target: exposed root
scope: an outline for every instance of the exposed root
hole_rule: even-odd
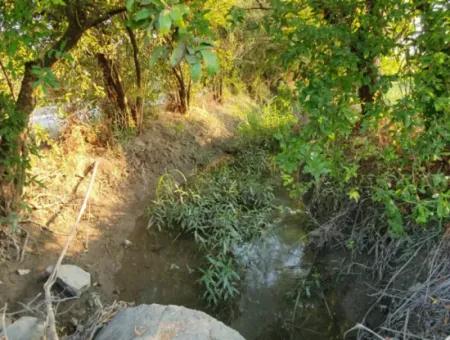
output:
[[[353,327],[345,332],[344,335],[344,339],[346,338],[349,333],[354,331],[356,330],[361,331],[361,330],[371,334],[372,338],[381,339],[381,340],[385,340],[385,338],[379,334],[367,327],[362,324],[358,323]]]
[[[78,328],[75,333],[67,337],[68,340],[92,340],[100,329],[114,317],[118,312],[127,307],[131,304],[121,301],[114,301],[111,305],[106,307],[100,306],[95,313],[86,323],[83,327]]]
[[[9,229],[11,228],[4,228],[0,230],[0,263],[4,261],[11,261],[22,262],[23,258],[25,255],[26,249],[29,239],[29,233],[25,230],[21,228],[16,232],[11,232]],[[20,240],[24,237],[24,241]],[[19,245],[23,242],[22,246]]]
[[[424,262],[424,266],[428,269],[428,275],[422,282],[412,286],[407,289],[397,289],[391,288],[382,293],[391,298],[391,306],[390,311],[385,321],[380,327],[386,335],[393,336],[400,334],[405,334],[410,337],[425,339],[439,339],[444,338],[450,334],[450,244],[448,239],[444,239],[435,250],[431,252]]]
[[[311,233],[313,245],[320,248],[326,245],[341,246],[350,250],[353,255],[351,262],[348,266],[347,273],[352,272],[352,268],[357,266],[364,271],[372,274],[374,280],[369,284],[374,293],[375,301],[358,324],[345,333],[357,331],[357,339],[391,338],[432,339],[442,339],[450,334],[450,241],[447,237],[438,242],[442,237],[442,231],[438,228],[422,229],[411,224],[404,227],[412,232],[406,236],[397,238],[391,235],[382,211],[371,199],[364,196],[357,202],[351,201],[325,184],[325,188],[315,191],[306,208],[316,227]],[[366,323],[373,311],[387,306],[387,316],[383,323],[374,325]],[[361,254],[368,255],[370,259],[360,261]],[[333,216],[325,220],[324,216]]]

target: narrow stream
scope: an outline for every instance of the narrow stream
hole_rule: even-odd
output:
[[[130,239],[132,246],[126,250],[121,269],[116,277],[115,284],[118,289],[120,300],[133,301],[137,304],[146,303],[175,304],[204,311],[219,318],[241,333],[247,339],[331,339],[334,332],[329,315],[321,307],[317,307],[312,320],[306,322],[309,328],[318,328],[318,332],[325,330],[319,337],[317,331],[305,332],[296,330],[287,332],[286,325],[292,318],[295,299],[292,295],[301,280],[308,275],[313,264],[313,256],[305,251],[305,229],[306,222],[304,216],[282,203],[284,207],[273,229],[265,232],[261,238],[253,242],[235,247],[234,251],[237,261],[242,265],[240,296],[230,316],[217,315],[202,300],[203,289],[198,282],[199,274],[193,269],[200,266],[203,260],[192,240],[179,237],[174,241],[174,236],[155,230],[146,231],[147,221],[143,218],[137,219],[135,231]],[[321,306],[322,301],[316,301]]]
[[[294,214],[280,220],[275,227],[264,234],[261,239],[238,247],[235,252],[238,262],[243,266],[241,293],[238,304],[239,316],[232,320],[231,326],[239,331],[246,339],[281,339],[280,329],[283,325],[283,320],[287,320],[292,314],[292,304],[287,295],[295,289],[301,279],[308,275],[312,263],[311,258],[304,251],[305,233],[301,223],[302,218]]]

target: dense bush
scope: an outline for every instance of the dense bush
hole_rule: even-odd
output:
[[[422,2],[416,1],[402,2],[386,0],[364,2],[344,1],[340,2],[326,1],[273,1],[274,15],[268,19],[272,24],[270,29],[276,41],[284,41],[281,60],[289,69],[298,69],[298,76],[292,99],[299,105],[302,122],[295,131],[289,131],[280,137],[281,152],[277,160],[284,173],[285,182],[300,196],[312,188],[317,188],[325,181],[330,181],[357,202],[364,191],[377,204],[382,204],[391,235],[400,236],[412,231],[407,225],[427,225],[442,226],[450,215],[448,179],[449,169],[450,114],[449,105],[450,96],[449,65],[448,3],[443,1]],[[391,95],[397,91],[396,99]]]

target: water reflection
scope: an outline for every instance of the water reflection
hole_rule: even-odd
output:
[[[247,244],[235,247],[234,252],[239,264],[243,267],[240,299],[238,303],[240,315],[230,324],[248,339],[274,339],[271,329],[279,328],[280,320],[288,316],[290,312],[290,303],[286,298],[286,294],[294,289],[301,278],[308,274],[310,267],[304,253],[304,229],[300,218],[294,218],[292,216],[283,220],[259,239]]]

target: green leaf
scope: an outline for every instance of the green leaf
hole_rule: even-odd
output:
[[[171,13],[167,10],[163,10],[160,14],[159,16],[158,25],[158,29],[160,33],[164,35],[165,34],[169,33],[172,25],[172,20],[170,14]]]
[[[163,46],[157,46],[152,52],[150,59],[150,64],[154,64],[160,59],[166,56],[167,52],[167,48]]]
[[[170,16],[173,22],[178,26],[184,26],[183,17],[188,11],[187,8],[187,6],[183,5],[175,5],[170,12]]]
[[[356,202],[358,202],[360,198],[360,195],[357,189],[355,188],[351,189],[348,193],[348,197]]]
[[[208,49],[209,50],[202,50],[200,51],[204,60],[207,71],[210,75],[212,75],[216,74],[219,70],[219,65],[218,60],[216,55],[212,50]]]
[[[196,82],[200,80],[202,75],[202,70],[201,65],[200,63],[190,64],[191,77],[194,82]]]
[[[127,0],[126,3],[126,8],[128,12],[132,12],[134,6],[135,0]]]
[[[426,206],[422,204],[418,204],[416,207],[415,211],[416,215],[416,219],[415,219],[418,224],[424,224],[428,222],[430,214],[430,212],[426,207]]]
[[[185,54],[186,48],[185,44],[181,42],[182,43],[179,43],[173,51],[170,58],[170,64],[173,68],[174,67],[180,63],[182,59]]]
[[[440,195],[437,205],[437,214],[439,218],[447,218],[450,214],[450,206],[447,200],[441,196]]]
[[[186,54],[185,57],[188,63],[192,65],[193,64],[199,63],[199,60],[197,56],[193,54]],[[189,48],[186,49],[189,51]]]
[[[162,5],[161,1],[157,0],[141,0],[141,4],[144,5],[148,5],[152,4],[156,6],[160,6]]]
[[[151,11],[145,7],[137,12],[136,13],[133,17],[134,20],[137,21],[148,19],[151,15]]]

